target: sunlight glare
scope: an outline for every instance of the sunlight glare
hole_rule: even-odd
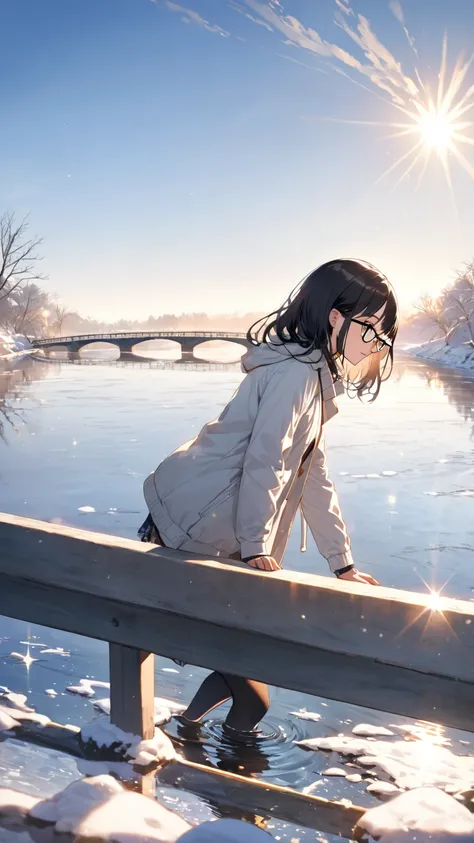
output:
[[[449,149],[455,137],[455,125],[451,121],[449,115],[441,111],[437,111],[433,108],[431,108],[420,115],[419,121],[419,130],[425,144],[430,148],[438,152]]]
[[[441,612],[442,600],[440,593],[434,591],[430,591],[429,602],[429,608],[433,611],[437,612]]]

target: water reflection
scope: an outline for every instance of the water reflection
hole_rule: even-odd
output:
[[[450,404],[454,405],[464,420],[465,421],[474,421],[474,377],[469,377],[469,375],[460,371],[438,368],[431,365],[415,367],[423,379],[428,386],[441,390],[442,394],[446,396]],[[471,433],[471,437],[474,438],[474,424]]]
[[[0,361],[0,436],[7,444],[7,431],[17,433],[26,423],[24,415],[24,408],[19,405],[23,397],[26,388],[33,382],[42,379],[47,373],[32,357],[27,357]]]

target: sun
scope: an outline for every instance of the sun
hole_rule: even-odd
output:
[[[449,114],[439,111],[432,105],[429,109],[423,110],[418,120],[420,134],[424,143],[429,149],[439,153],[451,149],[455,140],[456,128],[456,123],[452,121]]]
[[[430,161],[434,156],[441,163],[449,188],[454,199],[451,177],[450,164],[456,161],[474,180],[474,166],[464,153],[463,148],[474,147],[474,84],[466,85],[468,73],[474,61],[474,55],[467,61],[459,57],[449,78],[447,70],[447,40],[445,35],[443,42],[441,64],[439,69],[437,90],[433,95],[428,84],[417,71],[417,85],[411,90],[409,102],[404,104],[391,102],[391,106],[397,109],[399,114],[403,114],[404,122],[370,121],[341,119],[336,122],[351,124],[389,127],[396,130],[385,136],[385,140],[404,137],[413,138],[414,144],[388,167],[376,181],[376,185],[395,170],[402,171],[394,189],[418,166],[419,170],[418,187]]]
[[[438,158],[443,167],[449,187],[452,193],[450,166],[450,159],[455,160],[474,180],[474,167],[463,153],[462,146],[474,146],[473,132],[474,122],[471,118],[474,107],[474,85],[470,85],[464,92],[462,90],[474,56],[468,62],[459,57],[453,70],[451,77],[447,80],[447,41],[446,36],[443,41],[442,56],[438,79],[438,87],[435,97],[431,95],[429,88],[418,74],[419,89],[416,96],[413,96],[408,107],[400,105],[395,106],[408,118],[408,122],[393,123],[389,124],[398,130],[388,137],[414,136],[416,143],[381,175],[379,181],[408,160],[408,165],[398,180],[397,185],[404,180],[420,161],[422,165],[420,173],[419,184],[433,153]]]

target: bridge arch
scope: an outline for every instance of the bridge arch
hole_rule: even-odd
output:
[[[199,346],[211,342],[222,342],[238,344],[248,348],[248,342],[244,333],[192,331],[172,332],[159,331],[149,332],[121,332],[98,334],[80,335],[65,337],[47,338],[33,341],[33,347],[48,350],[64,349],[72,353],[79,353],[81,349],[96,343],[106,343],[119,348],[121,354],[126,353],[132,353],[134,348],[142,343],[154,340],[164,340],[180,345],[183,356],[193,355],[194,350]]]

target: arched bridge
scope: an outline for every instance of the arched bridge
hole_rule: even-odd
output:
[[[235,342],[248,348],[249,344],[245,333],[214,332],[196,331],[149,331],[147,332],[122,332],[80,335],[73,336],[38,339],[32,341],[32,345],[36,348],[50,350],[54,348],[63,348],[72,353],[77,353],[84,347],[96,342],[107,342],[119,347],[121,353],[130,353],[137,344],[152,340],[171,340],[180,344],[183,356],[192,355],[196,346],[208,341],[215,340]]]

